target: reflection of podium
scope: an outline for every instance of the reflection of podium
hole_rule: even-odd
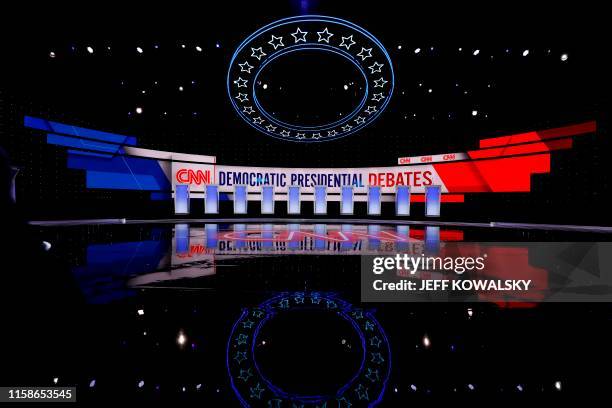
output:
[[[15,186],[16,186],[15,180],[20,168],[12,166],[10,168],[10,185],[9,189],[11,198],[13,202],[16,202],[16,190]]]

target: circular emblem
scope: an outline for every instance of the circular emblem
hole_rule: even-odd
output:
[[[227,80],[228,95],[233,106],[243,120],[262,133],[284,140],[303,142],[327,141],[347,136],[369,125],[379,116],[389,103],[394,87],[394,76],[392,62],[385,48],[372,34],[352,23],[338,18],[322,16],[299,16],[280,20],[261,28],[242,42],[233,55],[228,71]],[[326,112],[323,119],[317,114],[314,119],[307,122],[300,121],[298,111],[295,120],[289,120],[266,108],[259,94],[262,73],[280,61],[296,55],[296,53],[323,53],[349,62],[353,67],[361,84],[357,89],[356,103],[344,112]],[[308,74],[324,80],[328,69],[322,68]],[[325,96],[321,96],[321,106],[328,106]]]
[[[234,325],[228,341],[227,350],[227,365],[232,387],[244,407],[270,407],[274,408],[293,407],[371,407],[377,405],[382,398],[390,372],[391,364],[390,348],[383,329],[373,316],[372,312],[357,308],[333,295],[315,292],[284,294],[270,299],[255,308],[244,309],[240,317]],[[288,313],[302,309],[323,311],[337,315],[349,322],[360,339],[363,352],[361,358],[360,367],[348,382],[340,387],[333,395],[297,395],[286,392],[274,384],[261,373],[256,360],[254,350],[260,330],[270,319],[281,313]]]

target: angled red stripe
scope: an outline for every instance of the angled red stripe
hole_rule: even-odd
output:
[[[511,135],[492,138],[482,139],[478,147],[483,148],[510,145],[522,143],[537,142],[547,139],[572,136],[596,132],[596,121],[590,121],[579,124],[556,128],[539,131],[535,131]]]
[[[555,150],[568,149],[572,148],[572,139],[555,139],[557,140],[540,141],[540,142],[525,144],[478,150],[468,151],[469,158],[478,159],[509,156],[515,155],[546,152]]]

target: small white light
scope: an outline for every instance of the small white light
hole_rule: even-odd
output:
[[[420,53],[421,49],[420,48],[416,48],[414,51],[415,55],[416,54]]]
[[[91,388],[95,387],[96,381],[95,379],[92,379],[89,384],[90,389]]]
[[[529,50],[527,49],[523,51],[522,55],[525,56],[529,55]]]
[[[56,55],[55,52],[51,51],[49,54],[49,55],[51,58],[55,58]]]
[[[185,392],[186,391],[186,387],[183,386],[182,388],[182,392]]]
[[[398,50],[400,50],[402,49],[402,45],[398,45],[397,49],[398,47]]]
[[[348,85],[345,84],[344,86],[344,90],[348,90]]]
[[[181,44],[181,48],[184,48],[182,49],[186,48],[186,45],[185,44]]]
[[[138,384],[138,387],[141,388],[144,386],[144,380],[140,380]]]
[[[59,379],[58,377],[54,377],[53,379],[53,383],[56,384],[57,384]]]
[[[138,309],[137,314],[140,316],[144,315],[144,309]]]
[[[202,386],[202,384],[197,384],[196,387],[197,390],[200,390]]]
[[[417,389],[416,385],[415,384],[411,384],[410,388],[411,388],[412,391],[416,391]]]
[[[476,110],[472,110],[472,116],[476,116],[478,115],[478,111]]]
[[[141,92],[142,94],[146,94],[146,90],[142,90]]]
[[[218,42],[215,44],[216,48],[220,48],[221,46],[219,42]]]
[[[478,49],[476,49],[473,51],[473,55],[476,56],[480,53],[480,50]]]
[[[458,50],[460,53],[462,51],[462,47],[459,47]]]
[[[556,390],[561,391],[562,387],[562,385],[560,381],[556,381],[554,384]]]
[[[468,308],[467,311],[468,316],[471,317],[473,316],[473,310],[472,308]]]
[[[185,90],[184,89],[183,86],[179,86],[178,90],[181,91]]]
[[[135,111],[136,111],[137,114],[142,114],[143,110],[141,107],[137,107]]]
[[[431,342],[428,336],[429,335],[424,335],[422,342],[424,347],[429,348],[431,346]]]
[[[196,51],[201,52],[202,52],[202,48],[199,46],[197,46],[195,47]]]
[[[90,54],[93,54],[94,53],[94,49],[90,46],[89,47],[88,45],[87,50]]]
[[[398,388],[396,386],[394,389],[395,394],[396,393],[398,392]]]
[[[568,55],[569,54],[565,53],[563,54],[562,54],[560,58],[562,62],[563,61],[567,61],[568,57]]]
[[[137,47],[136,49],[139,54],[142,54],[143,53],[143,49],[141,47]]]
[[[52,246],[51,245],[48,241],[42,241],[42,245],[44,250],[47,251],[49,251],[50,250]]]
[[[180,332],[177,338],[177,343],[181,346],[182,346],[186,343],[187,339],[184,333],[182,332]]]
[[[263,89],[267,89],[268,87],[268,85],[267,84],[263,84]]]
[[[430,87],[428,90],[428,93],[432,93],[432,89]]]
[[[266,342],[264,339],[262,342],[262,345],[265,345],[266,343]]]
[[[468,384],[468,388],[471,390],[474,390],[475,388],[473,384]]]

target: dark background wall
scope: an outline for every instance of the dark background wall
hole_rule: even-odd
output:
[[[443,15],[437,10],[414,8],[408,10],[394,2],[281,1],[258,4],[238,2],[212,6],[200,13],[187,7],[171,13],[100,8],[94,17],[70,12],[62,17],[29,18],[19,33],[3,37],[4,71],[0,89],[0,146],[7,150],[14,164],[21,168],[17,192],[19,203],[30,218],[127,217],[154,217],[172,214],[170,202],[149,202],[149,193],[85,189],[84,173],[66,169],[65,151],[46,144],[41,134],[22,127],[24,114],[137,137],[140,147],[216,156],[220,163],[239,165],[341,167],[394,165],[398,157],[475,149],[480,138],[567,125],[589,120],[597,120],[598,134],[577,138],[573,150],[553,153],[551,175],[534,176],[532,193],[467,195],[466,203],[443,205],[443,219],[549,222],[609,225],[610,181],[609,67],[606,46],[594,13],[584,15],[569,9],[546,15],[518,3],[513,9],[479,15],[472,9]],[[346,138],[326,143],[298,144],[276,140],[256,132],[239,119],[228,101],[224,83],[227,67],[235,47],[254,30],[276,19],[297,14],[324,14],[345,18],[369,30],[387,47],[394,64],[397,85],[390,105],[373,126]],[[322,100],[320,109],[335,109],[334,100]],[[413,218],[421,218],[422,207],[416,205]],[[394,209],[389,205],[382,210],[390,217]],[[136,114],[135,107],[143,107],[143,114]],[[330,72],[341,80],[342,72]],[[365,206],[356,207],[362,216]],[[257,204],[249,208],[256,214]]]

